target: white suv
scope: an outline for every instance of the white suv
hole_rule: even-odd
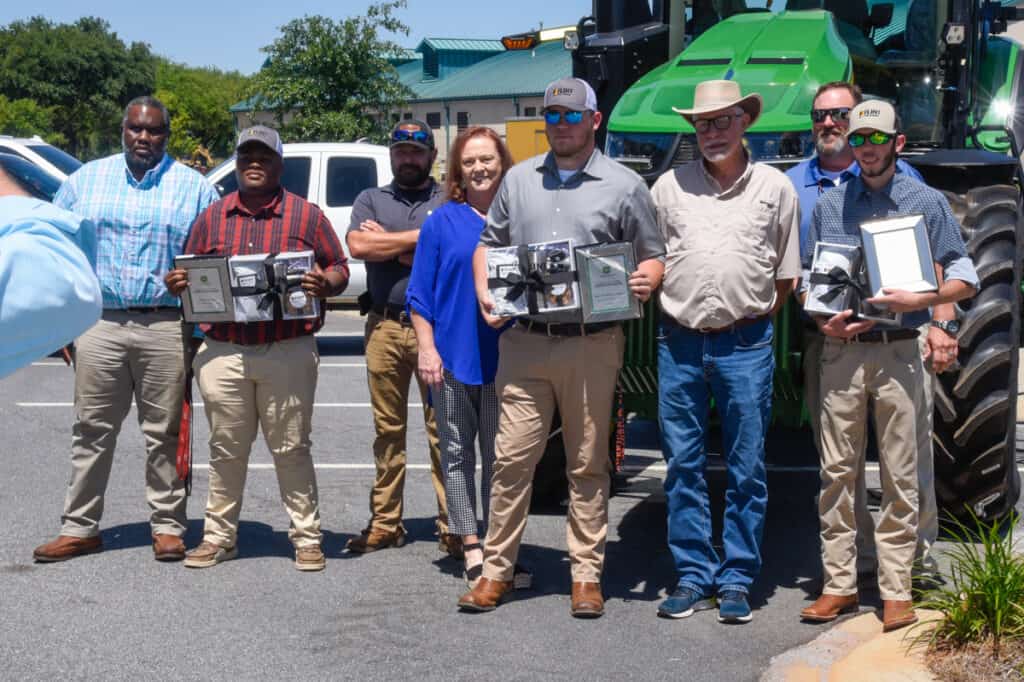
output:
[[[37,135],[30,138],[17,138],[6,135],[0,135],[0,153],[7,153],[21,157],[39,167],[62,182],[83,164],[80,160],[47,143]]]
[[[284,155],[284,170],[281,183],[287,190],[312,202],[322,209],[336,231],[349,260],[350,280],[345,292],[335,301],[350,304],[366,290],[366,274],[364,261],[352,259],[345,241],[353,202],[358,194],[365,189],[384,185],[393,180],[388,147],[362,143],[292,143],[283,145]],[[237,190],[237,180],[234,173],[235,163],[232,157],[209,172],[207,176],[222,196]]]

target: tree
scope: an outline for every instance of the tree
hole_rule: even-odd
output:
[[[234,122],[229,107],[243,97],[249,80],[239,72],[224,72],[211,68],[195,68],[161,59],[157,64],[155,96],[167,106],[172,118],[172,132],[167,151],[178,158],[187,158],[201,145],[205,147],[215,156],[224,157],[229,155],[234,139]]]
[[[12,100],[0,94],[0,134],[10,135],[18,137],[29,137],[38,135],[48,142],[60,146],[66,145],[67,141],[61,134],[53,132],[53,123],[55,115],[54,107],[43,107],[33,100],[25,98]]]
[[[63,136],[71,153],[82,158],[90,158],[120,148],[120,122],[123,108],[132,97],[152,93],[155,79],[156,59],[144,43],[135,42],[127,47],[103,19],[86,17],[71,24],[53,24],[41,16],[24,21],[16,21],[0,29],[0,94],[14,100],[28,99],[52,111],[52,131]]]
[[[371,5],[364,16],[351,17],[338,22],[324,16],[309,16],[294,20],[282,27],[280,37],[262,50],[268,55],[267,64],[254,76],[249,93],[275,112],[283,139],[290,141],[330,141],[351,140],[363,137],[383,139],[390,123],[382,113],[399,109],[411,92],[401,84],[388,57],[405,51],[396,43],[381,38],[381,32],[408,35],[408,27],[393,15],[395,10],[406,7],[406,0],[394,0]],[[285,113],[292,113],[295,117],[285,125],[283,121]]]

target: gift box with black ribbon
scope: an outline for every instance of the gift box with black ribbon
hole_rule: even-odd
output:
[[[494,315],[513,317],[579,309],[580,300],[572,241],[563,240],[510,247],[492,248],[487,249],[488,285],[494,305]]]

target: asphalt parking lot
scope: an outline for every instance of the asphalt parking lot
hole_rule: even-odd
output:
[[[608,599],[606,617],[589,622],[569,617],[569,575],[563,511],[555,508],[531,515],[521,557],[534,571],[534,587],[491,614],[459,614],[454,603],[464,589],[459,563],[440,554],[433,536],[434,502],[427,469],[426,440],[418,407],[412,407],[405,522],[412,541],[404,547],[356,557],[342,551],[346,540],[364,527],[372,477],[372,429],[359,318],[334,313],[320,343],[322,355],[313,433],[328,567],[313,575],[293,570],[284,514],[268,452],[261,442],[254,447],[242,517],[238,559],[203,571],[152,561],[143,488],[143,444],[133,414],[124,422],[102,521],[105,552],[59,564],[33,564],[31,549],[56,535],[67,480],[73,373],[55,358],[44,360],[0,382],[0,420],[4,449],[0,495],[0,679],[277,679],[286,675],[306,679],[609,679],[756,680],[771,658],[822,633],[822,627],[800,623],[797,613],[819,589],[815,471],[809,442],[801,433],[774,436],[770,445],[770,500],[764,548],[764,572],[752,596],[755,620],[745,627],[720,625],[711,611],[680,621],[658,620],[654,610],[675,578],[665,543],[664,469],[652,424],[631,423],[626,475],[612,501],[604,589]],[[186,544],[198,544],[206,492],[206,423],[197,409],[195,476]],[[725,474],[712,471],[713,512],[720,518]],[[876,592],[863,595],[864,610],[878,603]]]

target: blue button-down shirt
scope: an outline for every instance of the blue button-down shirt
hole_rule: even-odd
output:
[[[806,160],[785,171],[797,191],[800,207],[800,243],[803,244],[808,231],[814,206],[822,194],[859,175],[860,171],[858,163],[854,161],[834,180],[821,171],[818,156]],[[901,159],[897,159],[896,172],[906,174],[923,183],[923,178],[915,168]]]
[[[808,234],[801,248],[804,275],[800,290],[805,291],[814,250],[813,246],[818,241],[861,246],[860,224],[869,220],[921,213],[924,217],[933,259],[943,267],[945,280],[960,279],[977,288],[978,276],[968,256],[959,225],[945,197],[939,192],[905,174],[896,174],[885,187],[878,191],[870,190],[859,175],[835,190],[824,193],[815,205]],[[931,319],[928,309],[902,314],[902,328],[916,328]]]
[[[96,273],[101,285],[104,307],[117,309],[156,306],[178,306],[178,300],[167,292],[162,278],[173,267],[173,258],[181,253],[192,222],[209,205],[220,198],[213,186],[200,174],[173,160],[168,154],[138,182],[128,169],[123,153],[87,163],[65,181],[54,198],[54,204],[91,220],[96,226],[97,248]]]
[[[40,200],[17,196],[0,197],[0,331],[0,378],[60,348],[94,324],[101,314],[100,289],[89,257],[95,253],[95,235],[92,223]]]

